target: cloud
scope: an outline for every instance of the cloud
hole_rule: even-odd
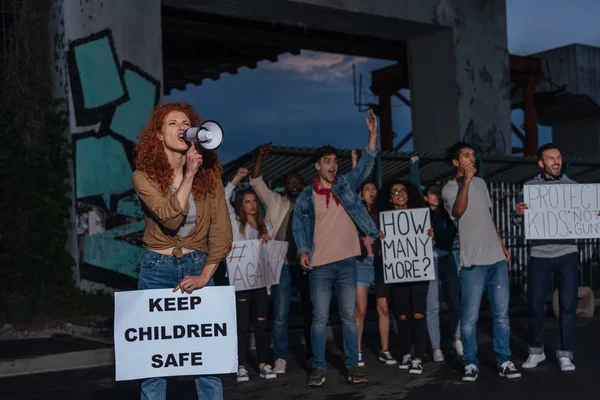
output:
[[[264,64],[265,68],[283,70],[297,72],[295,78],[306,79],[319,82],[331,82],[351,76],[352,72],[352,65],[366,62],[368,59],[364,57],[356,57],[339,54],[314,52],[310,51],[302,51],[300,55],[296,56],[290,55],[283,55],[276,63]]]

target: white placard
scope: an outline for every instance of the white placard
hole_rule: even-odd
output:
[[[243,241],[233,242],[231,251],[226,259],[227,263],[229,281],[231,285],[235,286],[235,291],[241,291],[260,288],[268,286],[277,285],[279,282],[282,267],[287,253],[288,243],[283,241],[269,240],[266,244],[259,240]]]
[[[432,240],[427,234],[431,226],[430,221],[430,208],[417,208],[419,209],[399,210],[380,212],[380,228],[385,233],[385,237],[382,241],[382,248],[384,275],[385,283],[394,283],[435,280],[434,258]]]
[[[115,292],[114,338],[116,373],[116,381],[156,377],[235,373],[237,369],[237,329],[235,292],[232,286],[204,287],[189,294],[173,293],[172,289],[143,290]]]
[[[524,216],[525,239],[557,239],[600,238],[600,184],[549,184],[547,185],[524,185],[524,201],[528,206]]]

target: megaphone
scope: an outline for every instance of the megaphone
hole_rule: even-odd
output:
[[[185,130],[183,137],[186,141],[199,144],[204,148],[208,150],[214,150],[222,144],[224,135],[223,129],[218,122],[210,120],[206,120],[198,127],[191,127]]]

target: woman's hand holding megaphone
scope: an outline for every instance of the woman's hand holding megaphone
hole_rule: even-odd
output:
[[[186,168],[187,172],[193,175],[197,173],[199,168],[203,162],[203,156],[199,153],[194,145],[191,145],[186,154]]]

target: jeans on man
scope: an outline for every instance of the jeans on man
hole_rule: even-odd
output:
[[[144,248],[142,252],[142,260],[138,283],[138,290],[173,288],[187,275],[200,275],[205,265],[206,255],[197,251],[184,255],[180,260],[173,256],[162,255]],[[196,378],[195,381],[198,399],[223,400],[221,379],[217,376],[205,375]],[[141,385],[141,400],[166,400],[166,394],[167,382],[165,378],[151,378],[143,381]],[[212,279],[207,286],[213,286]]]
[[[271,288],[274,298],[273,344],[274,358],[288,360],[288,319],[291,300],[292,286],[296,287],[300,292],[303,321],[305,344],[306,360],[312,358],[311,337],[312,309],[308,278],[299,265],[291,265],[284,264],[281,272],[279,284]]]
[[[542,354],[544,350],[544,320],[546,301],[553,273],[555,278],[555,282],[559,292],[559,326],[556,358],[567,357],[573,361],[575,340],[576,322],[576,311],[577,305],[579,270],[578,272],[579,258],[578,253],[571,253],[559,257],[549,258],[530,257],[528,268],[528,289],[529,313],[529,337],[528,341],[530,354]]]
[[[311,299],[313,307],[313,318],[311,330],[312,347],[314,356],[313,367],[319,367],[326,368],[325,352],[326,348],[327,327],[332,291],[334,284],[336,292],[343,331],[343,340],[347,368],[358,364],[358,333],[355,315],[356,301],[356,288],[357,284],[355,258],[351,258],[315,267],[310,271],[309,275]]]
[[[451,253],[443,256],[435,257],[435,267],[436,279],[429,282],[426,317],[431,346],[433,349],[440,348],[441,344],[440,329],[440,320],[439,316],[440,304],[439,294],[440,290],[440,281],[443,288],[442,293],[445,301],[448,307],[449,321],[449,331],[453,340],[460,337],[460,287],[458,271],[453,254]]]
[[[463,360],[466,365],[473,364],[478,366],[477,353],[477,324],[482,295],[486,289],[490,303],[493,323],[493,343],[496,354],[496,360],[498,367],[510,359],[511,353],[509,346],[510,332],[509,309],[509,298],[510,294],[508,268],[508,264],[503,260],[494,264],[473,266],[467,268],[463,267],[460,273],[462,299],[461,297],[462,306],[461,335],[464,348]]]

